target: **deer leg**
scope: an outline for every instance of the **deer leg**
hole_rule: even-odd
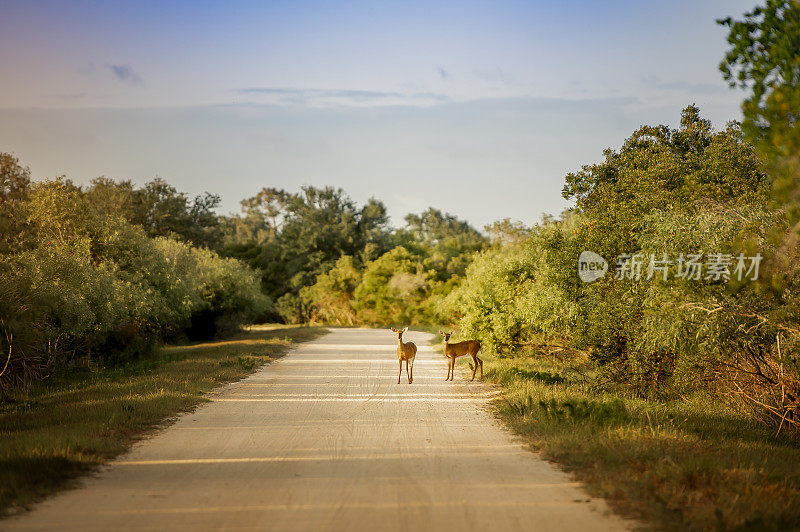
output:
[[[410,372],[409,380],[409,384],[413,383],[413,372],[414,360],[413,358],[410,362],[411,374]]]
[[[449,362],[449,380],[453,381],[454,375],[454,371],[456,359],[455,356],[451,356]]]
[[[402,360],[399,360],[399,372],[398,379],[397,383],[399,384],[402,373]]]
[[[470,380],[474,381],[475,375],[478,368],[478,364],[476,355],[472,354],[471,355],[473,362],[473,372],[472,379]]]
[[[480,366],[480,379],[483,380],[483,361],[479,358],[478,358],[476,354],[476,358]]]

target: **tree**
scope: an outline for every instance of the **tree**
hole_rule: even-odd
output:
[[[247,219],[257,220],[265,225],[269,230],[269,238],[275,238],[282,224],[292,197],[290,194],[282,190],[273,188],[264,188],[255,196],[241,201],[242,209],[245,214]]]
[[[744,127],[751,141],[758,146],[772,182],[772,195],[776,207],[786,213],[791,230],[779,233],[774,238],[781,241],[782,265],[776,270],[791,271],[790,264],[798,264],[792,250],[798,249],[800,230],[800,2],[796,0],[767,0],[766,4],[746,13],[743,20],[734,20],[730,17],[718,20],[719,24],[730,28],[727,41],[731,46],[720,65],[723,76],[732,86],[746,89],[751,94],[743,101]]]
[[[133,224],[100,197],[124,207],[133,188],[108,181],[98,182],[92,195],[64,178],[27,185],[24,196],[11,194],[0,205],[15,223],[13,235],[2,234],[4,246],[0,253],[0,351],[7,355],[6,371],[0,372],[0,396],[10,389],[29,383],[48,368],[67,367],[78,357],[96,357],[113,364],[149,353],[162,338],[185,332],[207,335],[232,329],[264,313],[271,303],[260,291],[260,275],[234,259],[222,259],[214,252],[166,237],[150,238],[142,227]],[[15,174],[25,181],[27,170]]]
[[[428,291],[428,280],[420,265],[418,257],[404,248],[399,246],[365,265],[361,282],[355,290],[353,304],[363,323],[384,325],[393,324],[417,324],[425,322],[425,301]]]
[[[17,215],[16,204],[26,198],[30,187],[30,169],[20,165],[18,159],[7,153],[0,153],[0,253],[8,252],[9,248],[13,246],[13,242],[18,240],[22,229],[22,222]]]
[[[361,323],[353,306],[354,293],[361,282],[362,273],[352,256],[344,255],[338,259],[334,267],[327,272],[318,275],[315,285],[302,288],[299,296],[313,305],[316,313],[315,320],[335,325],[352,326]]]
[[[445,282],[453,276],[463,276],[473,253],[482,249],[488,244],[488,240],[467,222],[433,208],[429,208],[420,214],[410,214],[405,217],[406,227],[395,234],[395,242],[425,257],[423,266],[429,270],[434,270],[438,281]]]
[[[459,323],[464,334],[479,338],[486,349],[502,356],[513,356],[526,345],[558,343],[563,346],[568,344],[564,339],[576,331],[575,322],[581,305],[574,293],[577,282],[574,273],[575,250],[580,248],[580,241],[575,236],[575,229],[582,223],[579,216],[567,213],[562,220],[545,222],[519,233],[516,226],[501,222],[498,227],[511,229],[514,238],[502,239],[486,250],[475,255],[462,282],[436,303],[440,315],[448,321]]]
[[[136,189],[130,180],[116,181],[102,177],[93,180],[87,191],[87,196],[100,212],[122,214],[129,222],[142,227],[150,237],[167,236],[177,238],[198,246],[216,249],[221,246],[221,221],[214,211],[219,206],[220,200],[219,196],[208,193],[199,195],[192,200],[162,179],[157,178]]]
[[[7,153],[0,153],[0,201],[1,203],[23,199],[27,194],[30,184],[30,168],[21,166],[18,159],[12,155]]]
[[[800,3],[796,0],[767,0],[765,4],[744,15],[744,19],[736,21],[729,17],[716,21],[721,25],[731,28],[727,39],[731,47],[719,66],[724,78],[733,87],[738,86],[751,92],[743,104],[745,130],[754,138],[782,136],[787,135],[796,136],[797,121],[800,116]]]
[[[134,216],[131,222],[142,226],[151,237],[160,236],[176,236],[198,245],[214,248],[218,238],[218,220],[214,210],[220,203],[219,196],[208,193],[198,196],[190,201],[185,194],[179,192],[159,177],[136,191],[133,197]]]
[[[489,234],[490,240],[493,245],[501,246],[522,241],[531,236],[532,232],[531,228],[527,227],[521,222],[517,221],[512,221],[509,217],[485,226],[484,230]],[[550,215],[543,216],[543,223],[547,223],[553,220]]]
[[[742,205],[766,200],[768,183],[753,149],[744,140],[739,126],[732,122],[724,131],[714,132],[709,121],[701,118],[697,106],[691,105],[682,110],[680,128],[672,129],[666,126],[642,126],[627,139],[619,151],[608,149],[604,151],[605,160],[598,164],[584,166],[581,171],[568,174],[563,191],[564,198],[576,200],[576,209],[588,215],[592,224],[587,230],[587,248],[607,257],[614,257],[622,253],[634,253],[640,249],[638,236],[644,228],[642,222],[644,217],[655,211],[696,210],[715,205]]]
[[[740,363],[734,365],[733,381],[737,395],[768,421],[774,421],[779,427],[790,426],[800,433],[800,417],[796,414],[800,403],[800,368],[791,354],[800,348],[800,248],[800,3],[796,0],[767,0],[765,4],[744,15],[744,20],[722,19],[717,22],[729,28],[728,42],[731,46],[720,65],[723,76],[733,88],[737,86],[749,92],[742,105],[745,133],[757,147],[770,181],[771,206],[782,218],[782,223],[774,224],[768,234],[771,252],[758,283],[759,297],[752,305],[741,308],[734,316],[737,320],[756,314],[759,320],[753,329],[760,341],[744,343]],[[759,234],[742,241],[751,247],[757,246]]]
[[[437,320],[435,313],[436,302],[457,285],[475,251],[484,247],[486,239],[466,222],[434,209],[429,209],[420,215],[407,216],[408,225],[390,235],[385,228],[386,212],[382,204],[372,199],[361,211],[357,233],[362,237],[361,253],[357,256],[346,255],[339,259],[334,267],[325,273],[317,275],[315,285],[300,290],[300,299],[288,298],[282,302],[293,313],[311,310],[312,315],[335,324],[399,324],[403,322],[418,324],[431,324]],[[389,242],[404,243],[382,253]]]
[[[224,251],[226,255],[246,260],[252,266],[262,270],[263,289],[276,303],[276,308],[284,319],[294,322],[308,320],[312,311],[307,302],[309,296],[301,297],[302,289],[315,285],[320,275],[327,274],[342,257],[350,257],[354,268],[360,268],[362,263],[382,255],[390,247],[388,219],[385,206],[378,200],[370,199],[362,206],[358,206],[343,190],[330,187],[320,188],[305,186],[297,193],[290,193],[279,189],[265,188],[256,195],[243,201],[244,217],[233,221],[235,236],[231,237]]]

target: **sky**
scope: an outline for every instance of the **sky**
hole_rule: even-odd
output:
[[[385,203],[396,227],[402,225],[405,214],[433,206],[468,221],[478,228],[504,217],[532,224],[571,205],[560,196],[565,174],[601,160],[604,148],[617,148],[639,125],[678,125],[681,109],[694,102],[717,129],[740,117],[741,91],[728,88],[717,68],[726,48],[726,31],[714,20],[752,10],[755,0],[581,1],[335,2],[330,1],[290,2],[153,2],[1,0],[0,5],[0,151],[14,154],[39,180],[64,175],[82,185],[99,176],[144,183],[159,176],[191,196],[207,191],[221,195],[221,214],[240,212],[239,201],[269,186],[296,192],[303,185],[342,187],[359,204],[374,196]]]

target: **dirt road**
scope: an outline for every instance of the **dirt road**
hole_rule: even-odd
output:
[[[487,384],[465,382],[461,374],[454,383],[445,382],[445,359],[428,346],[430,335],[408,332],[404,338],[420,345],[414,370],[414,384],[397,383],[396,339],[390,331],[336,328],[326,336],[304,345],[243,381],[228,386],[213,394],[212,401],[143,443],[76,489],[53,498],[24,516],[0,522],[1,530],[353,530],[448,530],[560,530],[616,530],[630,527],[630,523],[608,514],[603,501],[593,500],[565,475],[526,450],[498,424],[486,406],[494,392]]]

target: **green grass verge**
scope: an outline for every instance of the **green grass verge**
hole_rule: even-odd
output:
[[[603,497],[621,514],[642,519],[657,528],[708,530],[800,530],[800,445],[787,437],[775,437],[775,433],[734,412],[721,401],[699,395],[668,402],[652,402],[595,390],[566,364],[537,357],[502,359],[482,354],[486,379],[502,385],[505,397],[497,403],[499,415],[537,451],[547,459],[557,462],[586,484],[592,495]]]
[[[293,343],[310,340],[325,333],[321,328],[281,326],[257,326],[230,338],[206,343],[164,347],[154,356],[123,367],[85,369],[54,376],[34,386],[25,396],[0,406],[0,516],[15,512],[56,491],[72,486],[76,478],[128,449],[131,444],[180,413],[189,411],[201,402],[207,401],[204,394],[221,384],[241,379],[259,367],[284,354]]]

